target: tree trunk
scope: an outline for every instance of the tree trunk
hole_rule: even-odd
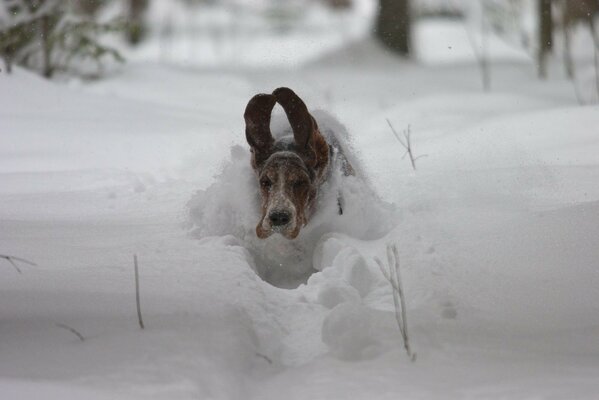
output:
[[[79,0],[74,3],[75,11],[82,14],[90,17],[94,17],[100,8],[105,5],[106,1],[100,0]]]
[[[51,58],[50,21],[50,17],[46,15],[40,18],[40,38],[42,42],[42,72],[44,77],[48,78],[52,77],[53,72],[53,68],[51,64]]]
[[[403,55],[409,55],[411,46],[410,39],[410,13],[409,0],[380,0],[379,12],[376,24],[376,36],[381,42],[392,50]]]
[[[127,39],[131,45],[139,44],[145,35],[146,31],[144,20],[144,15],[148,5],[149,1],[147,0],[129,0],[129,28],[127,32]]]
[[[3,59],[5,66],[6,72],[7,74],[11,74],[12,72],[12,60],[11,60],[9,55],[5,55],[4,54]]]
[[[545,79],[547,76],[547,57],[551,52],[553,45],[553,26],[551,4],[551,0],[538,0],[539,24],[539,41],[538,64],[538,73],[540,78]]]

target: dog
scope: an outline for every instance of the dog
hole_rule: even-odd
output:
[[[316,120],[310,113],[306,105],[294,91],[282,86],[269,94],[257,94],[248,103],[244,114],[246,139],[251,149],[251,166],[255,172],[260,189],[261,203],[261,216],[256,228],[257,237],[264,240],[276,232],[289,240],[295,239],[314,213],[319,192],[331,174],[332,166],[339,163],[344,175],[353,175],[354,171],[333,134],[322,135]],[[275,139],[272,134],[270,127],[273,108],[278,103],[283,109],[291,127],[291,134]],[[339,214],[343,214],[343,199],[338,195],[337,200]]]

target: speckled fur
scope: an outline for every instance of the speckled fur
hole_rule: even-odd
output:
[[[331,147],[320,132],[316,121],[312,116],[303,102],[294,92],[287,88],[278,88],[271,94],[259,94],[253,97],[248,104],[244,115],[246,126],[246,138],[251,148],[252,158],[251,164],[257,176],[261,189],[261,217],[256,229],[257,237],[264,239],[276,232],[289,239],[294,239],[299,235],[301,228],[307,224],[313,212],[320,187],[328,177],[332,154]],[[289,120],[293,134],[275,140],[270,131],[270,121],[272,109],[277,102],[282,106]],[[269,216],[274,212],[283,212],[290,215],[290,222],[283,226],[273,226]],[[344,169],[352,172],[351,165],[344,162]]]

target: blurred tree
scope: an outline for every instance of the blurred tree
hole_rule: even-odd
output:
[[[325,0],[325,4],[330,7],[334,9],[342,10],[351,8],[353,4],[352,5],[352,0]]]
[[[379,7],[379,11],[376,23],[376,37],[385,45],[397,53],[408,56],[410,52],[411,42],[410,44],[411,36],[410,9],[409,0],[380,0]]]
[[[558,11],[561,12],[561,26],[564,42],[564,60],[567,74],[569,78],[574,78],[574,61],[572,56],[571,41],[571,37],[577,25],[581,24],[589,29],[594,47],[595,56],[599,58],[599,34],[597,26],[596,19],[599,14],[599,0],[594,1],[584,0],[560,0]],[[599,75],[596,75],[597,84],[599,94]]]
[[[109,0],[78,0],[73,2],[72,3],[74,8],[79,12],[85,15],[94,16],[98,10],[100,10]]]
[[[149,0],[127,0],[129,4],[128,15],[128,23],[127,38],[130,44],[135,45],[141,42],[145,36],[147,28],[145,24],[144,16],[149,4]]]
[[[537,59],[539,77],[543,79],[547,77],[547,59],[553,48],[553,31],[552,8],[552,0],[538,0],[538,6],[539,36],[538,61]]]
[[[105,59],[110,58],[120,61],[124,60],[116,50],[102,44],[98,38],[103,33],[123,31],[123,25],[120,21],[97,22],[90,17],[83,17],[75,12],[69,2],[58,0],[11,0],[0,4],[0,55],[3,59],[9,72],[13,63],[32,69],[49,78],[57,72],[85,75],[86,64],[91,62],[99,73]]]

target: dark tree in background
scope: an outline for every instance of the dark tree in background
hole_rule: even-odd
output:
[[[540,78],[546,78],[547,74],[547,56],[551,53],[553,45],[553,32],[552,9],[551,0],[538,0],[539,26],[539,38],[538,61],[538,73]]]
[[[410,20],[410,11],[409,0],[380,0],[379,7],[379,12],[376,23],[376,36],[382,43],[397,53],[404,55],[409,55],[411,46],[410,39],[410,31],[411,27]]]
[[[342,10],[344,9],[348,9],[352,7],[352,0],[325,0],[325,3],[330,7],[334,9]]]
[[[94,16],[98,10],[108,2],[108,0],[79,0],[73,4],[77,9],[80,13],[91,16]]]
[[[149,0],[128,0],[129,6],[128,15],[129,23],[129,27],[127,33],[127,38],[130,44],[138,44],[143,38],[146,32],[146,27],[144,21],[144,15],[148,6]]]

